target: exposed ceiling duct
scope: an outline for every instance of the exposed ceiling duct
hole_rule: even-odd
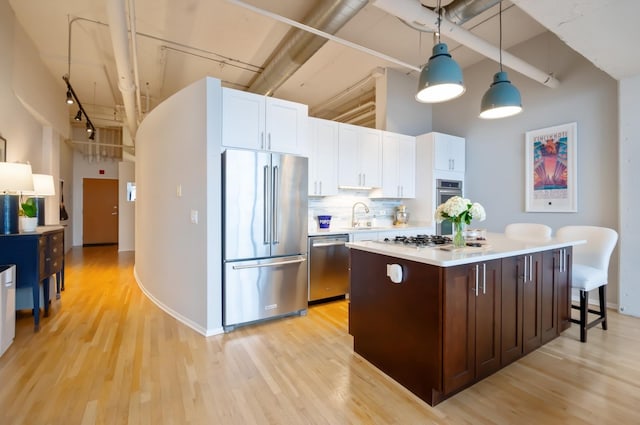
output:
[[[122,94],[127,125],[132,139],[135,139],[137,129],[136,96],[136,83],[134,80],[129,51],[129,31],[127,26],[126,9],[126,5],[124,0],[107,0],[107,9],[109,20],[109,25],[118,75],[118,87]]]
[[[445,18],[455,25],[461,25],[488,9],[501,2],[498,0],[455,0],[443,9],[446,11]]]
[[[252,81],[248,90],[255,93],[270,95],[290,77],[326,43],[326,39],[296,28],[291,28],[264,65],[264,71]],[[337,0],[329,1],[323,0],[317,2],[317,6],[304,20],[305,24],[330,34],[334,34],[363,8],[369,2],[365,0]]]
[[[434,31],[438,29],[438,15],[430,9],[422,6],[417,0],[374,0],[373,5],[407,22],[411,22]],[[443,35],[497,62],[500,62],[500,49],[469,31],[443,18],[441,24],[441,30]],[[559,86],[559,81],[549,74],[539,69],[506,51],[502,51],[502,64],[548,87],[555,87]]]

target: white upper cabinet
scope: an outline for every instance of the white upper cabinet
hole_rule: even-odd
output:
[[[309,155],[309,196],[329,196],[338,194],[338,140],[339,124],[338,122],[310,117],[308,120],[310,140]]]
[[[396,198],[415,198],[415,137],[384,131],[382,133],[382,189],[373,193],[371,197]]]
[[[232,89],[223,88],[223,119],[222,142],[224,146],[306,155],[308,140],[307,125],[308,107],[302,104]]]
[[[340,187],[362,188],[369,187],[381,187],[382,183],[382,174],[381,131],[373,129],[346,124],[340,124],[339,129],[338,181]]]
[[[434,132],[433,134],[433,139],[434,169],[442,171],[449,171],[463,173],[465,172],[465,139],[460,137]]]

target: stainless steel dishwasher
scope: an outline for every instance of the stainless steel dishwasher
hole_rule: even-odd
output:
[[[308,271],[309,293],[309,301],[313,301],[345,295],[349,292],[349,250],[344,244],[350,240],[348,234],[337,234],[333,235],[312,236],[308,238]]]

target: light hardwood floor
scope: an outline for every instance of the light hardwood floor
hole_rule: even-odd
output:
[[[353,352],[352,339],[347,332],[347,302],[341,301],[310,307],[307,317],[293,317],[238,329],[232,333],[205,338],[165,314],[143,296],[132,276],[133,253],[118,254],[115,247],[73,248],[67,257],[66,290],[53,304],[50,317],[42,319],[40,332],[33,333],[31,315],[24,312],[19,313],[15,342],[0,360],[0,425],[47,424],[403,424],[640,424],[640,320],[610,312],[609,330],[591,329],[586,344],[580,343],[575,325],[558,339],[432,409]],[[189,282],[175,282],[177,290]]]

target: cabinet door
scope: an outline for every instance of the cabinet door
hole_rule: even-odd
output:
[[[466,154],[465,151],[465,140],[466,139],[454,136],[450,136],[449,145],[449,155],[452,161],[452,167],[451,171],[464,173],[466,164],[465,163]]]
[[[358,154],[360,158],[360,168],[362,175],[362,186],[369,187],[382,187],[382,150],[381,146],[382,140],[381,132],[377,129],[359,128],[359,135]]]
[[[524,257],[511,257],[502,259],[501,300],[501,308],[502,312],[501,319],[501,365],[505,366],[518,359],[522,356],[523,350],[522,339],[523,277],[524,271],[522,268],[524,264]]]
[[[557,250],[559,256],[554,269],[554,278],[556,285],[558,295],[557,299],[558,313],[558,326],[559,324],[558,334],[568,329],[571,324],[570,320],[571,316],[571,288],[572,246]]]
[[[472,264],[445,268],[444,291],[443,358],[443,372],[444,394],[450,393],[471,383],[475,377],[475,318],[476,298],[475,289],[474,268]]]
[[[415,183],[416,179],[415,175],[416,151],[415,137],[402,135],[398,141],[399,146],[398,153],[398,181],[400,188],[400,198],[415,198]]]
[[[475,379],[481,379],[500,369],[500,357],[501,301],[501,260],[495,260],[476,264],[473,271],[474,279],[472,283],[475,287],[476,298],[475,305],[475,354],[476,370]]]
[[[434,133],[434,169],[444,171],[465,172],[465,139],[455,136],[438,133]]]
[[[339,143],[338,166],[338,186],[357,187],[362,186],[361,181],[361,172],[359,167],[358,154],[358,128],[351,125],[339,124]]]
[[[329,196],[338,194],[338,123],[333,121],[314,118],[309,118],[310,147],[309,162],[309,196]]]
[[[382,143],[382,182],[381,197],[397,198],[401,197],[401,193],[399,177],[400,169],[400,144],[399,142],[400,138],[395,133],[383,132]]]
[[[222,143],[224,146],[250,149],[265,149],[265,97],[255,94],[232,89],[223,88],[222,129]]]
[[[541,294],[541,339],[543,344],[553,339],[570,326],[570,292],[569,271],[571,257],[570,252],[570,248],[562,248],[544,252],[542,261],[543,265],[542,285]]]
[[[265,149],[272,151],[295,154],[305,154],[307,149],[307,128],[306,124],[307,114],[307,106],[297,103],[270,97],[265,97],[266,129],[266,145]]]
[[[542,342],[541,335],[542,279],[541,273],[542,267],[541,261],[542,259],[542,253],[537,253],[521,256],[518,260],[524,262],[522,269],[523,271],[523,354],[527,354],[541,346]]]

